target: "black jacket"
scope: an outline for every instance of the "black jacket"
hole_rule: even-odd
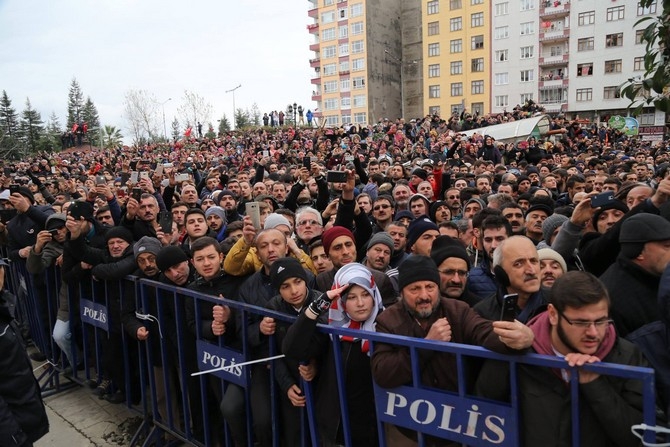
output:
[[[0,296],[0,365],[0,446],[27,446],[41,438],[49,431],[49,423],[41,396],[39,386],[33,374],[31,363],[26,353],[24,344],[17,323],[14,318],[15,302],[15,297],[7,291],[1,291]]]

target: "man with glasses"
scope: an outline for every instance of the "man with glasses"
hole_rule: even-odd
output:
[[[305,252],[309,253],[309,244],[315,240],[320,238],[323,232],[323,223],[321,215],[316,209],[309,207],[303,207],[298,210],[296,214],[296,230],[295,232],[298,238],[298,246]]]
[[[374,223],[373,232],[385,231],[393,219],[394,211],[393,206],[394,206],[392,198],[390,196],[382,195],[375,200],[372,207],[372,215],[374,219]]]
[[[572,270],[556,280],[551,291],[551,302],[548,309],[528,323],[535,336],[532,348],[536,353],[564,358],[569,366],[577,369],[553,369],[519,364],[517,371],[519,389],[522,445],[545,445],[549,436],[553,439],[552,445],[569,445],[571,437],[571,394],[569,385],[571,374],[578,374],[580,437],[580,446],[632,446],[641,444],[631,432],[631,426],[642,422],[642,383],[638,380],[603,375],[580,368],[587,364],[603,362],[634,366],[648,366],[642,355],[632,343],[618,337],[610,318],[610,300],[606,289],[596,277],[586,272]],[[509,372],[493,362],[486,362],[477,382],[477,392],[489,398],[507,401],[510,389]]]
[[[440,292],[442,297],[460,300],[465,302],[472,307],[477,301],[470,293],[466,291],[466,284],[471,264],[468,254],[460,242],[448,236],[439,236],[433,242],[430,256],[437,266],[440,278]]]

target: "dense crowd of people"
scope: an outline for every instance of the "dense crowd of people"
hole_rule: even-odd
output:
[[[335,376],[334,352],[328,336],[316,330],[317,322],[361,331],[361,337],[341,337],[352,445],[378,445],[372,382],[387,388],[413,384],[409,349],[378,342],[372,352],[363,332],[370,331],[483,346],[499,353],[533,352],[562,357],[573,367],[600,361],[656,368],[659,408],[666,413],[670,402],[669,325],[670,193],[668,142],[648,143],[600,125],[552,117],[550,134],[497,143],[487,132],[487,126],[531,117],[537,110],[530,104],[500,115],[478,116],[465,112],[445,118],[381,120],[373,125],[335,128],[289,127],[230,132],[215,138],[186,138],[176,142],[110,150],[77,148],[14,162],[4,160],[0,204],[0,236],[11,262],[22,262],[35,279],[56,265],[62,274],[58,318],[50,332],[73,370],[82,361],[73,299],[91,297],[91,278],[109,283],[109,332],[103,339],[103,364],[93,391],[113,403],[138,398],[138,381],[127,381],[118,358],[138,340],[158,348],[162,341],[172,350],[200,339],[240,349],[243,325],[255,360],[268,357],[270,340],[286,358],[275,361],[274,378],[264,362],[252,366],[250,404],[255,441],[262,445],[272,445],[270,380],[277,384],[283,445],[300,445],[300,410],[306,403],[301,381],[314,381],[316,414],[323,445],[342,445],[344,436]],[[642,385],[635,381],[579,370],[582,445],[638,445],[629,427],[642,421]],[[224,303],[184,300],[185,328],[181,341],[164,328],[162,340],[153,321],[139,318],[133,299],[121,305],[118,281],[131,274],[211,295],[267,308],[298,318],[290,325],[265,316],[249,316],[246,320]],[[519,368],[522,444],[570,445],[569,371],[526,366]],[[212,387],[208,402],[202,404],[196,382],[185,379],[192,408],[209,407],[212,421],[226,420],[236,446],[248,445],[245,394],[240,386]],[[470,393],[509,401],[509,382],[501,379],[508,371],[496,361],[473,363],[468,375]],[[456,360],[452,354],[435,352],[420,354],[421,384],[448,391],[458,391]],[[389,445],[416,445],[416,432],[389,425],[386,434]],[[198,439],[203,439],[204,423],[195,410],[188,421]],[[166,387],[158,396],[160,412],[166,412]],[[427,445],[452,445],[447,441],[428,437]],[[212,436],[222,443],[220,428],[215,427]],[[123,330],[133,341],[123,347]],[[462,131],[478,130],[467,138]]]

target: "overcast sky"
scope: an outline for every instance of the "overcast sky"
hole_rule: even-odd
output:
[[[235,107],[250,108],[255,101],[262,112],[284,109],[287,104],[295,102],[313,110],[316,105],[311,100],[313,70],[309,66],[311,36],[307,31],[309,2],[304,0],[201,0],[187,1],[165,0],[0,0],[0,90],[6,90],[19,114],[28,96],[45,122],[53,110],[65,125],[69,86],[73,77],[77,78],[85,97],[90,96],[98,109],[102,124],[121,126],[128,136],[123,115],[123,96],[130,89],[144,89],[154,93],[159,102],[171,99],[165,106],[168,129],[185,90],[198,93],[213,105],[213,123],[224,114],[232,121],[233,97],[226,90],[242,85],[235,93]]]

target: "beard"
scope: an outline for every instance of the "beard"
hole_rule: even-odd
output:
[[[430,318],[437,309],[439,305],[439,299],[434,303],[429,310],[422,310],[420,311],[414,308],[409,307],[403,299],[403,304],[408,313],[415,318],[420,319],[426,319]],[[430,302],[430,299],[426,298],[426,299],[417,300],[417,304],[422,304],[426,302]]]

